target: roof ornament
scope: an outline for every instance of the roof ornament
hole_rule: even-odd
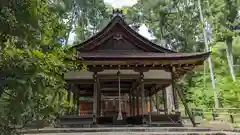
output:
[[[113,36],[113,40],[114,39],[118,41],[124,38],[123,37],[121,34],[117,33],[117,34]]]
[[[123,15],[123,11],[120,9],[113,9],[112,17],[114,17],[118,16],[123,18],[124,16]]]

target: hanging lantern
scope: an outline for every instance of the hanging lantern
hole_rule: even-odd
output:
[[[121,109],[121,92],[120,79],[120,67],[117,73],[118,79],[118,83],[119,97],[119,110],[117,118],[117,120],[122,120],[123,119]]]

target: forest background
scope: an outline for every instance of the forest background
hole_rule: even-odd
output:
[[[63,113],[71,105],[63,98],[59,107],[59,100],[58,95],[66,95],[66,84],[63,78],[64,73],[71,70],[84,70],[76,65],[74,62],[66,62],[65,58],[75,59],[74,52],[69,51],[69,38],[71,33],[75,33],[74,45],[85,40],[103,28],[111,20],[112,7],[101,0],[0,0],[0,7],[0,99],[0,131],[12,132],[11,126],[17,124],[25,125],[35,120],[42,120],[50,122]],[[211,27],[206,27],[206,34],[209,41],[209,45],[210,49],[216,88],[213,90],[208,63],[185,75],[178,83],[178,88],[184,91],[187,100],[191,107],[206,108],[214,108],[214,91],[218,92],[218,98],[220,107],[227,108],[240,108],[240,29],[240,0],[201,0],[202,11],[205,19]],[[134,6],[122,8],[126,21],[131,27],[137,31],[143,24],[149,28],[149,32],[154,36],[153,42],[176,51],[183,52],[195,52],[206,51],[204,43],[203,30],[204,24],[200,19],[198,0],[139,0]]]

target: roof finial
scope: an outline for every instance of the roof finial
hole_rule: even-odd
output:
[[[123,15],[123,11],[120,9],[113,9],[112,17],[118,16],[123,18],[124,16]]]

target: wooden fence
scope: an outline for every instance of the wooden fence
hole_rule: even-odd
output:
[[[196,108],[192,108],[192,111],[191,109],[194,119],[196,116],[200,116],[203,120],[206,116],[209,116],[210,115],[213,121],[218,119],[219,120],[223,120],[218,116],[228,116],[229,119],[231,123],[236,123],[236,118],[240,118],[240,108],[210,108],[206,109]]]

